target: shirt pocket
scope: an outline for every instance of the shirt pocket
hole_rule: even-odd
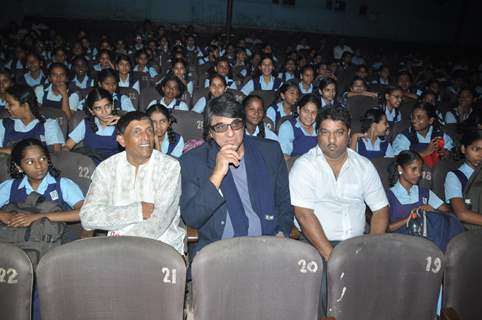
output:
[[[342,191],[343,199],[355,201],[363,201],[363,189],[362,185],[359,183],[357,184],[346,184],[341,187]]]

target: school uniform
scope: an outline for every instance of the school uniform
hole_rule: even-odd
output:
[[[253,78],[254,79],[248,81],[242,88],[241,90],[246,96],[256,90],[261,90],[265,91],[274,90],[274,91],[278,90],[281,85],[282,85],[282,81],[278,78],[276,78],[272,76],[271,75],[270,80],[267,84],[265,82],[262,75],[261,76]]]
[[[140,70],[138,65],[136,65],[133,70],[134,71],[141,71],[148,74],[152,78],[156,77],[158,74],[156,70],[152,67],[145,66],[142,70]]]
[[[313,84],[310,84],[308,88],[308,89],[305,90],[303,82],[300,81],[298,85],[298,87],[300,91],[301,95],[309,94],[313,93],[314,88]]]
[[[5,100],[1,98],[0,99],[0,109],[6,109],[6,104],[7,104]]]
[[[378,136],[373,144],[370,139],[366,138],[359,138],[356,145],[356,151],[361,155],[369,159],[383,158],[393,158],[394,156],[393,150],[391,145],[388,140],[382,141]]]
[[[120,77],[119,76],[118,87],[121,88],[130,88],[136,90],[139,95],[140,93],[140,85],[138,80],[136,80],[129,74],[125,80],[120,79]]]
[[[394,140],[392,144],[394,154],[398,155],[401,151],[408,150],[419,152],[423,151],[428,145],[432,139],[433,126],[430,126],[428,131],[425,137],[417,132],[416,135],[418,142],[414,144],[410,143],[411,128],[406,129],[397,135]],[[444,148],[451,151],[454,147],[453,141],[451,137],[444,133],[443,132]]]
[[[264,127],[265,133],[265,137],[264,138],[279,142],[279,139],[277,135],[270,129],[265,126]],[[258,136],[260,131],[259,127],[257,126],[254,131],[253,134],[250,134],[246,128],[245,130],[245,134],[249,136]]]
[[[266,112],[266,116],[272,120],[275,125],[280,121],[282,117],[288,116],[290,114],[285,113],[283,103],[282,101],[269,107]]]
[[[291,79],[295,79],[295,77],[294,73],[287,72],[283,72],[278,74],[278,78],[283,82],[285,82],[291,80]]]
[[[101,70],[103,69],[100,63],[96,63],[98,64],[93,65],[93,69],[97,72],[103,71]]]
[[[466,185],[468,181],[474,172],[475,171],[470,165],[465,162],[465,163],[460,166],[456,170],[448,172],[446,177],[444,186],[446,203],[449,204],[451,199],[455,198],[459,198],[463,199],[463,193]]]
[[[41,85],[36,87],[34,91],[37,99],[38,104],[42,107],[48,107],[57,109],[61,110],[62,106],[62,97],[61,95],[57,95],[54,93],[52,84],[48,84],[50,85]],[[69,105],[71,104],[70,97],[69,98]]]
[[[95,80],[85,75],[81,82],[76,76],[70,81],[69,86],[69,91],[72,92],[76,91],[80,89],[84,89],[93,87],[95,84]]]
[[[321,108],[333,106],[335,106],[335,100],[332,102],[330,102],[326,100],[322,97],[320,97],[320,104]]]
[[[175,139],[174,143],[170,143],[168,133],[166,132],[163,138],[163,140],[161,144],[161,152],[168,155],[178,158],[182,155],[184,147],[184,141],[183,137],[179,134],[178,133],[174,133],[175,137]]]
[[[161,104],[165,106],[169,109],[174,109],[178,110],[189,111],[189,108],[185,102],[181,100],[174,98],[168,105],[165,101],[163,96],[162,98],[158,100],[154,100],[150,102],[147,108],[148,108],[153,105],[157,104]]]
[[[394,223],[406,218],[412,210],[422,205],[427,204],[436,209],[443,205],[443,201],[429,189],[413,185],[408,193],[398,180],[395,185],[387,191],[387,196],[390,206],[390,223]],[[452,214],[427,212],[427,218],[429,223],[427,223],[427,238],[435,243],[441,250],[445,250],[447,244],[450,239],[463,231],[463,227],[459,220]],[[410,234],[408,228],[405,225],[396,231],[397,233]]]
[[[12,146],[16,143],[24,139],[33,138],[40,140],[44,145],[63,144],[65,142],[63,134],[57,120],[55,119],[47,119],[43,124],[37,119],[32,120],[29,124],[25,125],[22,120],[9,118],[0,119],[0,147],[7,147]]]
[[[130,98],[125,95],[120,94],[115,92],[112,96],[113,102],[114,110],[121,111],[129,112],[131,111],[135,111],[135,109]],[[85,109],[86,98],[81,101],[78,93],[73,93],[69,98],[69,104],[71,110],[75,111],[79,110],[80,111]]]
[[[35,80],[32,76],[31,72],[30,71],[26,73],[23,76],[25,83],[32,88],[42,84],[42,85],[46,83],[47,80],[43,72],[41,70],[39,75]]]
[[[461,118],[458,108],[454,108],[452,111],[448,111],[445,116],[445,120],[444,118],[446,124],[456,124],[460,122],[462,122],[468,119],[472,112],[472,109]]]
[[[26,69],[25,68],[21,61],[16,59],[13,59],[9,61],[4,65],[5,69],[7,69],[11,71],[15,71],[20,70]]]
[[[312,125],[313,129],[311,134],[307,133],[300,122],[298,118],[293,118],[286,121],[281,124],[278,134],[279,140],[283,154],[293,156],[299,156],[309,151],[309,150],[317,145],[317,134],[315,128],[315,124]]]
[[[68,178],[60,177],[56,178],[47,173],[35,191],[36,192],[44,196],[46,200],[52,201],[58,203],[61,208],[66,211],[72,210],[78,202],[85,200],[81,190],[78,185]],[[27,175],[22,178],[14,179],[9,179],[0,184],[0,206],[3,206],[9,203],[19,203],[24,202],[28,195],[33,191],[34,191],[29,182]]]
[[[225,75],[226,86],[227,88],[235,90],[238,90],[236,83],[234,80],[226,76]],[[205,88],[208,88],[210,84],[210,79],[206,79],[204,85]]]
[[[399,109],[397,108],[392,108],[392,110],[388,110],[390,109],[386,106],[383,106],[383,110],[386,116],[387,120],[388,123],[390,127],[393,127],[395,124],[396,123],[401,121],[401,113]]]
[[[114,125],[103,127],[100,123],[99,119],[95,117],[94,121],[98,131],[94,131],[84,118],[68,136],[76,143],[84,142],[84,146],[89,149],[94,150],[105,158],[107,158],[119,152],[120,150],[119,146],[116,140],[116,131]]]
[[[192,109],[192,111],[199,113],[203,113],[204,110],[206,106],[208,101],[208,97],[201,97],[195,104]]]

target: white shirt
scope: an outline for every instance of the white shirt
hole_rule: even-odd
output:
[[[80,214],[82,225],[87,230],[97,229],[108,230],[110,236],[128,235],[144,237],[159,240],[174,247],[179,253],[183,254],[185,231],[181,225],[179,205],[179,200],[181,193],[181,187],[180,166],[178,161],[171,157],[163,154],[155,149],[148,162],[138,167],[136,175],[136,168],[129,163],[125,151],[112,156],[99,164],[92,175],[92,181]],[[149,219],[143,219],[141,202],[154,203],[154,211]]]
[[[313,209],[315,215],[319,221],[325,233],[328,240],[333,241],[345,240],[363,234],[365,226],[365,202],[373,212],[388,206],[388,201],[378,174],[372,163],[367,159],[359,155],[351,149],[347,149],[348,157],[336,179],[320,148],[316,146],[296,160],[289,174],[291,201],[293,206]]]

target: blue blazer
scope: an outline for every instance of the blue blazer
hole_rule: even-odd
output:
[[[181,216],[187,225],[198,229],[199,241],[193,246],[193,255],[208,244],[221,239],[225,226],[227,214],[227,206],[224,199],[216,188],[209,180],[215,166],[216,158],[219,149],[215,141],[210,141],[184,154],[180,159],[182,182],[182,193],[180,201]],[[245,135],[243,139],[250,139],[262,155],[275,182],[274,198],[275,206],[274,218],[278,226],[272,236],[280,231],[288,238],[289,237],[294,217],[290,199],[288,175],[287,167],[279,144],[275,141]],[[250,194],[251,204],[255,212],[259,212],[259,206],[252,200],[256,198],[252,194],[254,188],[248,174],[248,185]],[[246,162],[246,166],[255,165]]]

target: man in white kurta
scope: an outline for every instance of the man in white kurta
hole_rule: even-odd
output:
[[[173,247],[183,255],[185,231],[180,222],[179,200],[181,193],[180,166],[177,160],[158,151],[153,149],[153,133],[151,121],[145,114],[138,112],[130,112],[121,118],[117,126],[119,133],[116,139],[126,150],[101,162],[94,172],[89,190],[85,201],[80,213],[82,225],[87,230],[98,229],[107,230],[109,236],[119,236],[124,235],[144,237],[159,240]]]

